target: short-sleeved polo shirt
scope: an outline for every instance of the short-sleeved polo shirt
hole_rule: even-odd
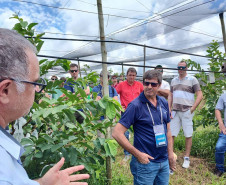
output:
[[[135,82],[131,85],[127,82],[129,81],[125,81],[120,83],[119,83],[117,87],[116,88],[117,93],[120,95],[120,99],[121,105],[126,107],[127,109],[128,104],[133,100],[138,97],[143,90],[143,84],[137,81],[133,81]]]
[[[194,95],[197,91],[201,90],[198,80],[195,77],[191,76],[187,76],[182,79],[178,78],[180,77],[178,76],[171,81],[171,88],[170,90],[172,94],[173,92],[173,110],[185,112],[186,111],[192,107],[195,101]]]
[[[153,162],[161,162],[165,161],[168,157],[168,155],[167,146],[160,147],[156,147],[155,136],[153,128],[153,124],[150,113],[149,113],[147,105],[148,102],[148,104],[153,117],[154,121],[156,125],[162,124],[161,121],[161,117],[160,106],[161,106],[163,118],[163,123],[165,131],[165,134],[167,134],[167,125],[170,121],[170,117],[169,113],[168,102],[163,97],[157,96],[157,107],[153,106],[148,100],[145,96],[143,92],[138,97],[129,104],[126,110],[122,116],[119,122],[121,124],[127,128],[128,128],[132,125],[133,126],[134,134],[134,147],[138,149],[140,151],[148,154],[154,158]],[[167,143],[168,145],[168,140]]]
[[[1,126],[0,128],[0,185],[39,185],[39,183],[35,181],[29,179],[29,178],[26,172],[21,163],[20,158],[24,151],[23,147],[7,132]]]
[[[226,128],[226,93],[225,93],[223,94],[222,94],[218,100],[217,104],[215,109],[222,111],[224,111],[224,124]]]

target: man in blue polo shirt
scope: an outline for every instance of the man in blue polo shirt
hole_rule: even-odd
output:
[[[133,155],[130,165],[131,171],[134,177],[134,184],[137,185],[153,185],[151,184],[166,185],[169,183],[169,165],[172,170],[176,170],[176,163],[173,154],[172,138],[170,128],[170,118],[168,104],[164,98],[156,95],[161,84],[162,80],[162,76],[160,72],[155,70],[149,70],[144,74],[143,79],[144,91],[134,100],[129,104],[125,112],[115,127],[112,135],[121,146]],[[127,140],[124,134],[131,125],[133,125],[134,135],[134,146]]]
[[[73,93],[75,93],[75,89],[74,87],[77,83],[77,85],[79,84],[75,81],[78,79],[79,69],[77,64],[72,63],[70,64],[70,68],[69,72],[71,76],[71,78],[72,80],[69,79],[64,85],[64,88],[69,91]],[[76,119],[80,124],[83,123],[84,119],[84,118],[80,113],[76,111],[74,114],[75,114]],[[84,89],[85,93],[88,95],[90,94],[90,90],[89,86],[86,86],[86,89]],[[80,108],[79,111],[83,112],[82,108],[81,110]]]

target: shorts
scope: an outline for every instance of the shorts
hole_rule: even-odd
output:
[[[184,112],[180,111],[175,111],[175,113],[173,119],[172,118],[170,124],[171,132],[172,136],[177,136],[179,133],[181,126],[182,126],[184,134],[185,137],[187,138],[192,137],[193,131],[193,124],[192,120],[194,115],[194,111],[192,114],[190,111],[190,109]]]

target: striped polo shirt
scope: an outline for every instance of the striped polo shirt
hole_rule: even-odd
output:
[[[173,106],[172,110],[179,111],[186,111],[192,107],[195,101],[194,95],[197,91],[201,90],[198,80],[194,77],[192,76],[188,76],[184,77],[181,81],[179,78],[179,76],[176,76],[171,82],[171,93],[173,93]]]

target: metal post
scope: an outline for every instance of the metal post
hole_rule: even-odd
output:
[[[143,74],[143,76],[145,72],[145,68],[146,58],[146,46],[144,44],[144,61]]]
[[[219,15],[221,23],[222,31],[224,45],[225,51],[226,54],[226,34],[225,29],[224,18],[223,13],[220,13]]]
[[[82,77],[81,72],[81,70],[79,58],[77,58],[78,62],[78,68],[80,76],[81,77]]]
[[[107,54],[106,49],[105,42],[101,42],[101,46],[102,60],[103,81],[103,95],[109,95],[108,81],[108,77],[107,64],[104,62],[107,62]],[[99,25],[100,37],[101,41],[105,41],[104,24],[103,14],[102,7],[102,2],[101,0],[97,0],[98,15],[99,21]],[[106,157],[106,162],[107,180],[107,184],[110,185],[111,185],[112,175],[111,163],[111,159],[110,157]],[[110,138],[111,136],[111,131],[109,127],[107,130],[106,138]]]

